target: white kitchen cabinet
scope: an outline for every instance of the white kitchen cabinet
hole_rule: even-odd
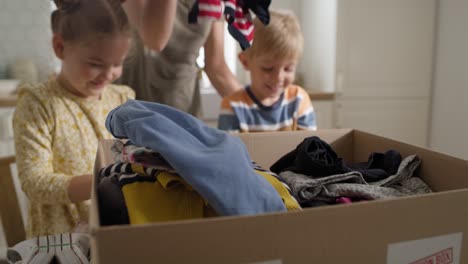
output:
[[[429,114],[428,113],[428,100],[424,98],[419,99],[381,99],[377,100],[357,99],[347,99],[336,101],[336,128],[356,128],[390,138],[420,146],[425,146],[427,143],[427,134]]]
[[[436,7],[435,0],[339,0],[337,7],[337,40],[336,67],[337,95],[345,97],[385,97],[430,96],[430,91]]]
[[[318,129],[329,129],[334,127],[334,101],[332,100],[317,100],[312,102],[314,109],[314,110],[316,114],[317,126]]]
[[[431,94],[433,47],[435,34],[436,0],[304,0],[301,14],[306,43],[306,65],[313,71],[305,77],[305,85],[316,87],[325,84],[326,88],[330,85],[334,86],[335,98],[333,127],[342,128],[356,128],[414,144],[426,146],[429,126],[429,107]],[[313,9],[314,14],[326,13],[330,15],[320,21],[306,14]],[[336,33],[332,36],[325,33],[330,31]]]

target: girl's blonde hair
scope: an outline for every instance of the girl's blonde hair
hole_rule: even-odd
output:
[[[111,35],[124,33],[130,36],[131,30],[129,21],[123,9],[121,0],[53,0],[58,8],[51,13],[51,24],[53,33],[61,35],[65,41],[73,41],[80,40],[92,34],[98,34]]]
[[[303,47],[303,37],[299,21],[293,13],[288,11],[270,10],[270,21],[268,25],[264,25],[257,17],[254,20],[255,31],[252,46],[244,51],[246,56],[253,57],[268,53],[280,58],[293,58],[297,59],[302,55]]]

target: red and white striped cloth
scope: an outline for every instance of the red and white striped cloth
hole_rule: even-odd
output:
[[[242,1],[238,0],[197,0],[193,6],[189,14],[189,23],[195,23],[201,19],[220,19],[223,13],[228,24],[228,30],[233,37],[238,41],[242,49],[249,48],[254,36],[254,26],[252,21],[252,17],[250,13],[250,8],[255,13],[264,24],[268,24],[269,18],[268,8],[271,0],[263,1],[250,1],[246,0]]]

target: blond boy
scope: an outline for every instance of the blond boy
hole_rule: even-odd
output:
[[[254,21],[256,30],[252,46],[239,54],[239,58],[245,69],[250,72],[251,84],[244,89],[224,98],[221,104],[221,111],[218,121],[218,128],[229,131],[242,132],[276,131],[293,130],[316,130],[316,119],[314,110],[307,92],[302,88],[294,84],[297,63],[302,54],[303,46],[303,38],[298,19],[291,13],[270,10],[270,23],[266,26],[256,20]]]

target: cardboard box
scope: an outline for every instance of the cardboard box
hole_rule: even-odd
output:
[[[468,161],[463,160],[356,130],[342,129],[305,132],[257,133],[240,135],[254,160],[266,168],[282,156],[297,146],[305,137],[316,135],[331,144],[335,151],[347,162],[367,161],[371,152],[383,152],[389,149],[397,149],[404,157],[413,153],[420,156],[422,164],[417,173],[436,193],[392,199],[304,209],[300,211],[252,216],[226,217],[131,226],[100,226],[95,191],[93,192],[90,225],[92,238],[92,263],[261,263],[265,264],[298,263],[468,263],[468,244],[463,242],[463,234],[468,231]],[[99,149],[96,165],[98,169],[112,162],[108,150],[110,141],[102,141]]]

